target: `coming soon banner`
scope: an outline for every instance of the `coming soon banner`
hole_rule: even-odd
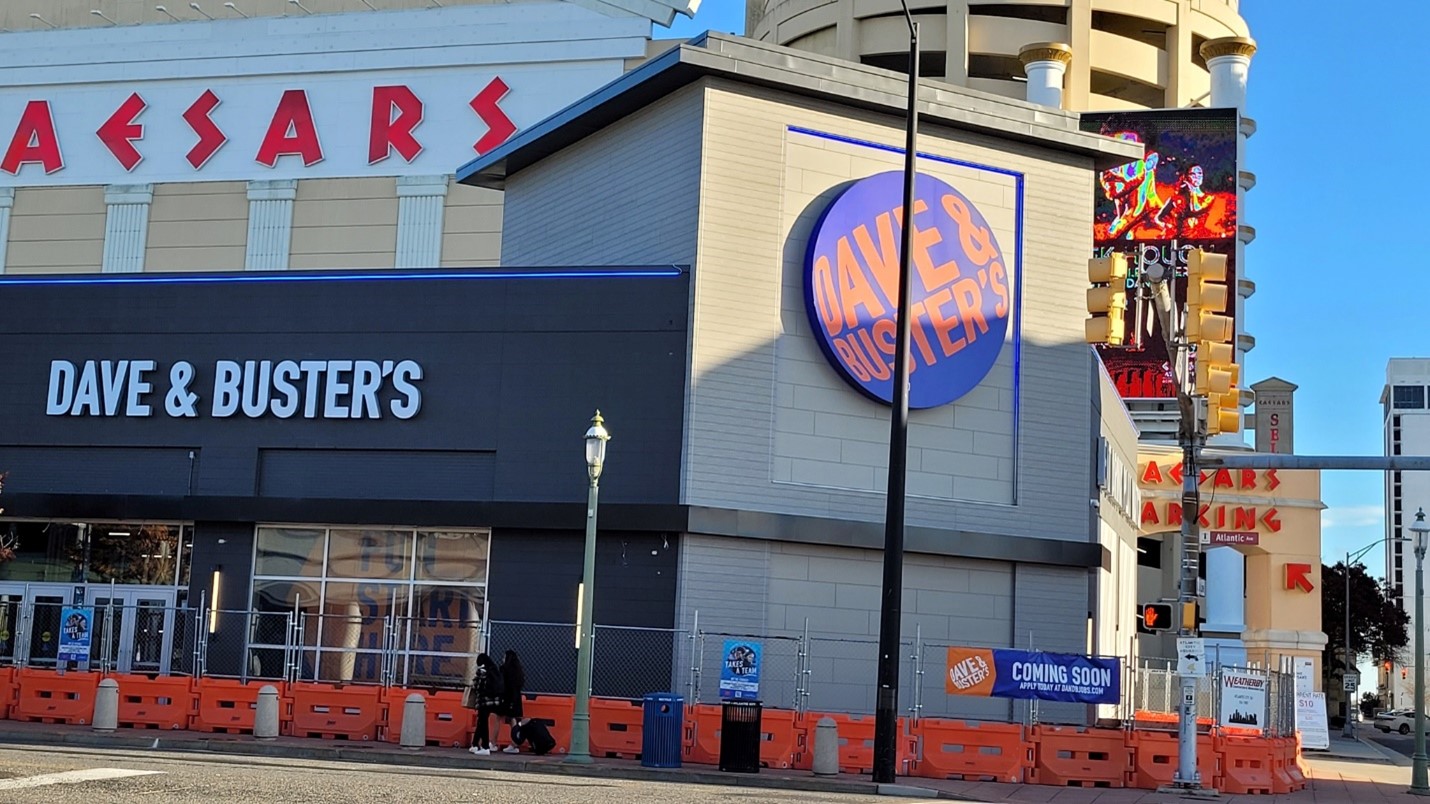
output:
[[[1120,702],[1120,664],[1118,659],[1006,649],[950,647],[948,651],[946,682],[946,693],[972,696],[1032,699],[1092,704],[1115,704]]]

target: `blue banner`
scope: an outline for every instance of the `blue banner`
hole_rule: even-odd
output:
[[[719,688],[719,698],[729,700],[758,700],[761,657],[760,643],[751,641],[727,640],[723,646]]]
[[[1115,704],[1120,702],[1120,663],[1118,659],[995,648],[992,696],[1094,704]]]
[[[62,609],[57,657],[61,661],[71,661],[84,662],[89,661],[93,627],[93,609],[89,607],[66,607]]]

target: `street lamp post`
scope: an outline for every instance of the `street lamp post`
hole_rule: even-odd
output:
[[[1430,795],[1430,777],[1427,773],[1427,763],[1425,725],[1424,632],[1424,605],[1423,560],[1426,553],[1426,537],[1430,530],[1430,524],[1425,523],[1425,515],[1422,507],[1417,512],[1415,521],[1409,528],[1415,535],[1414,552],[1416,560],[1415,580],[1416,588],[1414,627],[1415,631],[1414,648],[1415,677],[1414,692],[1414,707],[1415,749],[1412,758],[1412,777],[1410,793],[1423,796]]]
[[[592,659],[594,630],[593,613],[598,485],[604,462],[606,445],[611,437],[603,425],[603,418],[597,410],[584,437],[589,480],[582,580],[578,603],[577,673],[572,722],[572,740],[566,761],[576,764],[590,764],[592,760],[589,748],[589,710],[592,681]]]
[[[1403,537],[1393,536],[1380,539],[1352,553],[1347,551],[1344,567],[1345,584],[1344,607],[1345,630],[1344,637],[1345,674],[1357,673],[1355,657],[1352,651],[1351,626],[1351,589],[1350,578],[1352,564],[1372,549],[1388,541],[1400,541]],[[1352,717],[1355,704],[1353,696],[1356,691],[1346,686],[1343,676],[1343,690],[1346,699],[1342,737],[1354,738],[1354,722]]]
[[[903,220],[899,258],[898,297],[895,316],[896,344],[893,367],[889,461],[886,496],[886,519],[877,672],[876,711],[872,781],[886,784],[895,782],[897,759],[897,705],[901,632],[906,472],[909,404],[908,399],[911,324],[910,305],[913,200],[915,191],[918,116],[917,101],[919,81],[919,25],[914,21],[906,0],[901,0],[910,34],[905,158],[903,184]]]

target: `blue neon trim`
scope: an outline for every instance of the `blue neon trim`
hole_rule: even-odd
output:
[[[1013,454],[1012,505],[1017,505],[1019,496],[1019,470],[1022,460],[1020,441],[1021,435],[1021,409],[1022,303],[1025,195],[1025,174],[1021,172],[919,151],[915,156],[931,161],[986,171],[1011,177],[1015,182],[1014,311],[1012,442]],[[814,137],[902,155],[906,152],[902,147],[795,126],[787,126],[788,131]]]
[[[1012,505],[1018,505],[1020,486],[1020,467],[1022,462],[1021,443],[1021,361],[1022,343],[1021,330],[1023,306],[1022,301],[1024,230],[1024,202],[1025,180],[1021,173],[1015,176],[1015,224],[1017,235],[1015,245],[1015,318],[1014,327],[1012,437],[1013,460],[1012,475]]]
[[[337,282],[360,281],[447,280],[490,280],[608,278],[667,278],[680,276],[686,272],[677,266],[643,269],[635,268],[582,270],[560,269],[524,271],[456,272],[391,272],[379,270],[356,273],[295,273],[268,271],[243,274],[200,274],[44,275],[0,276],[0,285],[47,285],[206,284],[280,282]]]
[[[795,126],[787,126],[789,131],[814,137],[900,154],[906,151],[901,147]],[[1021,172],[919,151],[916,156],[932,161],[971,168],[1021,179],[1025,175]]]

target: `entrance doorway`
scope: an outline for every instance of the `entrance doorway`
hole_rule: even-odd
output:
[[[125,673],[168,674],[171,669],[175,615],[176,590],[172,588],[110,586],[95,584],[21,584],[0,582],[0,663],[43,668],[57,667],[63,609],[72,606],[77,592],[82,605],[93,608],[89,668]]]

